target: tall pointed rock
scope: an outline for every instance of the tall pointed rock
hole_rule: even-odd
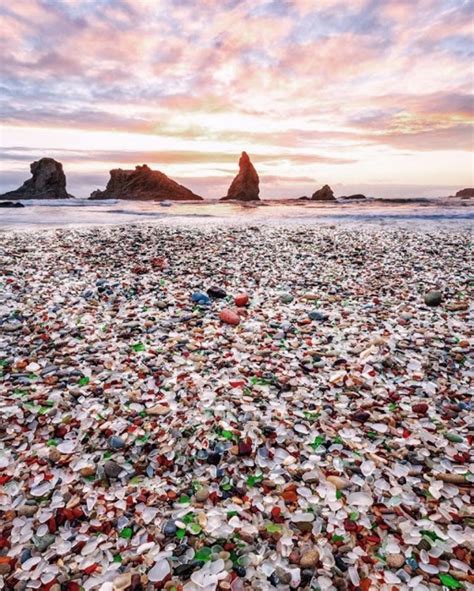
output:
[[[228,200],[247,201],[259,201],[259,177],[247,153],[244,150],[239,160],[239,172],[230,185],[227,195],[221,199],[221,201]]]

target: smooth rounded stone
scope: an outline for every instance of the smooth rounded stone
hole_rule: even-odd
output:
[[[249,302],[249,298],[248,294],[244,293],[241,293],[234,297],[234,302],[236,306],[241,307],[247,306]]]
[[[38,509],[38,505],[34,504],[26,504],[21,506],[17,509],[17,513],[22,516],[31,517],[36,514],[36,513]]]
[[[86,466],[80,469],[80,472],[81,476],[86,477],[84,478],[89,477],[94,475],[96,471],[96,467],[91,465],[87,466]]]
[[[208,289],[207,290],[207,294],[210,298],[215,299],[222,299],[226,297],[227,293],[224,289],[217,286],[213,286]]]
[[[289,304],[290,303],[294,300],[294,296],[288,293],[282,293],[279,298],[281,303],[285,304]]]
[[[123,469],[120,465],[115,462],[111,460],[108,460],[104,465],[104,471],[105,473],[109,478],[116,479],[118,478]]]
[[[240,319],[239,315],[235,312],[229,309],[223,309],[219,314],[220,319],[223,323],[236,326],[240,323]]]
[[[405,562],[405,556],[401,554],[388,554],[386,557],[386,561],[387,565],[391,568],[401,568]]]
[[[126,445],[125,441],[120,437],[114,435],[108,438],[108,447],[113,450],[116,450],[123,449]]]
[[[329,316],[326,314],[317,310],[313,310],[313,311],[308,312],[308,316],[311,320],[318,321],[324,321],[328,320]]]
[[[432,290],[427,292],[424,296],[424,300],[425,304],[431,307],[434,307],[440,305],[442,301],[442,293],[436,290]]]
[[[169,303],[164,300],[158,300],[156,303],[156,307],[159,309],[163,310],[169,307]]]
[[[303,551],[300,558],[300,565],[302,569],[311,568],[315,568],[319,561],[319,551],[315,548],[311,548],[311,549]]]
[[[209,296],[201,292],[194,292],[191,296],[191,301],[200,305],[207,305],[211,304],[211,300],[210,300]]]
[[[351,486],[352,483],[348,479],[341,477],[333,475],[329,475],[331,476],[327,476],[326,480],[335,486],[337,490],[342,490],[346,489]]]
[[[175,522],[170,520],[165,523],[163,527],[163,532],[165,536],[170,537],[168,536],[173,536],[175,535],[178,528],[177,527],[175,523]]]
[[[208,487],[204,486],[203,486],[197,490],[195,494],[196,501],[200,502],[204,502],[208,499],[210,492]]]

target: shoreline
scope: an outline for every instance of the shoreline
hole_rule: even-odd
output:
[[[220,580],[232,581],[232,591],[324,585],[429,585],[440,588],[445,575],[469,583],[469,493],[472,489],[469,380],[470,314],[472,310],[472,243],[469,231],[327,226],[270,227],[262,226],[195,227],[128,225],[34,232],[0,234],[0,265],[5,281],[0,303],[1,386],[0,415],[5,424],[0,460],[5,482],[0,507],[6,513],[4,535],[15,540],[2,574],[8,582],[37,581],[47,573],[49,582],[75,581],[87,589],[111,590],[132,579],[144,585],[183,585],[184,591],[216,590]],[[250,301],[239,309],[233,298],[244,292]],[[225,317],[239,325],[222,322],[224,308],[233,311]]]

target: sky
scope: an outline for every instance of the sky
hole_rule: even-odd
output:
[[[47,155],[62,161],[71,193],[82,198],[106,184],[109,169],[147,163],[207,198],[222,197],[236,172],[241,150],[247,150],[259,174],[262,198],[308,196],[323,184],[330,184],[337,196],[359,192],[381,197],[449,195],[460,188],[474,186],[473,133],[474,49],[474,0],[109,0],[16,0],[0,3],[1,109],[0,144],[1,159],[0,192],[14,189],[29,177],[29,163]]]

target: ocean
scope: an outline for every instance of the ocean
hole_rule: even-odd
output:
[[[474,217],[474,207],[470,201],[450,200],[407,200],[401,204],[373,199],[365,202],[307,203],[268,201],[256,206],[212,201],[196,203],[127,201],[110,200],[104,201],[91,201],[86,199],[54,200],[36,200],[24,201],[25,208],[0,209],[0,231],[33,230],[52,228],[81,227],[130,224],[157,224],[190,226],[227,225],[314,225],[318,224],[396,226],[403,227],[460,229],[473,227]]]

